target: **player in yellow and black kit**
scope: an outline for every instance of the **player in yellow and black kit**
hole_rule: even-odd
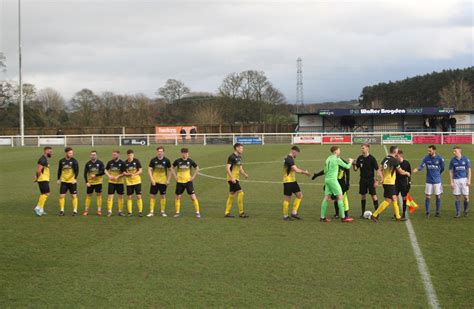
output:
[[[102,215],[102,189],[103,177],[105,169],[103,162],[97,159],[97,151],[93,150],[90,153],[90,160],[85,164],[84,175],[85,180],[87,188],[87,194],[85,202],[85,209],[83,213],[84,217],[88,215],[89,209],[91,204],[91,200],[93,192],[96,192],[97,213],[98,217]]]
[[[134,152],[130,148],[127,152],[127,160],[124,162],[125,166],[123,174],[125,177],[125,182],[127,193],[128,198],[127,203],[128,216],[133,216],[132,209],[133,211],[133,203],[132,198],[134,193],[136,194],[138,211],[139,211],[139,217],[143,217],[143,203],[141,195],[141,179],[142,167],[140,161],[134,157]]]
[[[57,177],[58,179],[57,181],[60,186],[60,192],[59,205],[60,209],[59,216],[64,216],[65,196],[68,190],[72,196],[73,216],[77,215],[78,202],[77,195],[77,179],[79,172],[79,167],[78,162],[73,156],[73,150],[71,147],[67,147],[65,150],[66,157],[62,159],[59,162]]]
[[[396,158],[398,151],[398,146],[391,146],[389,155],[384,158],[381,163],[378,172],[379,182],[383,184],[384,194],[385,200],[380,204],[379,208],[375,211],[371,217],[372,221],[377,222],[380,214],[392,203],[394,209],[395,217],[397,221],[401,221],[400,213],[397,198],[396,185],[395,187],[396,179],[396,174],[399,173],[402,175],[410,176],[410,173],[402,169],[399,162]]]
[[[193,181],[198,174],[199,170],[198,166],[189,156],[189,150],[186,148],[181,148],[181,158],[177,159],[173,162],[172,167],[173,174],[177,182],[175,191],[176,197],[175,203],[176,213],[173,217],[177,218],[181,216],[180,210],[182,194],[186,190],[192,201],[195,209],[196,217],[201,218],[200,212],[199,203],[196,197],[193,185]],[[192,175],[191,173],[191,169],[195,169]]]
[[[108,217],[112,216],[113,201],[114,193],[117,193],[118,197],[118,216],[124,216],[123,211],[123,198],[124,190],[123,179],[123,175],[125,164],[119,157],[120,155],[120,151],[116,150],[112,152],[112,159],[107,164],[105,169],[105,173],[109,179],[108,188],[107,211],[107,215]]]
[[[163,146],[159,146],[156,150],[156,156],[150,161],[148,170],[148,174],[151,182],[150,191],[150,211],[147,217],[154,217],[154,212],[156,200],[156,195],[159,191],[160,195],[160,206],[161,216],[166,217],[167,215],[165,211],[166,207],[166,191],[172,174],[171,171],[171,163],[169,159],[164,156],[165,151]]]
[[[43,150],[43,155],[39,159],[37,163],[36,169],[36,173],[34,181],[38,183],[40,194],[36,207],[34,209],[36,215],[41,217],[44,213],[44,206],[47,199],[50,193],[49,180],[50,182],[50,170],[48,158],[51,158],[53,152],[52,148],[47,146]]]
[[[226,205],[225,213],[225,217],[230,218],[234,217],[230,213],[235,194],[237,194],[237,204],[240,218],[247,218],[248,216],[244,211],[244,206],[243,201],[244,193],[240,185],[239,179],[241,174],[247,178],[248,175],[243,168],[242,161],[242,155],[244,148],[242,144],[236,143],[233,147],[234,151],[228,158],[226,166],[227,180],[229,187],[229,194]]]
[[[310,173],[306,170],[303,170],[297,167],[295,163],[294,159],[300,152],[299,147],[293,146],[290,151],[289,155],[284,159],[283,170],[283,184],[284,190],[283,213],[283,220],[288,221],[292,221],[292,218],[301,219],[298,210],[303,196],[298,184],[296,181],[296,173],[303,174],[310,177]],[[293,204],[291,218],[289,215],[289,205],[293,194],[295,195],[295,199]]]

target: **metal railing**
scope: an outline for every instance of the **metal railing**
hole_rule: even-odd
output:
[[[106,145],[129,146],[148,146],[164,144],[184,145],[197,144],[203,145],[232,144],[236,143],[260,145],[271,144],[360,144],[364,143],[375,144],[472,144],[474,140],[474,131],[468,132],[362,132],[340,133],[317,133],[309,132],[287,133],[217,133],[188,135],[184,136],[177,134],[102,134],[80,135],[25,135],[23,138],[25,146],[70,146],[74,145],[95,146]],[[21,146],[21,137],[17,135],[10,136],[0,136],[0,146]]]

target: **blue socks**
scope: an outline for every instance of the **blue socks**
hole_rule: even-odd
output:
[[[464,213],[467,214],[469,210],[469,202],[468,200],[464,200]]]
[[[457,200],[455,202],[456,216],[459,216],[460,215],[461,207],[461,201]]]
[[[436,213],[439,214],[440,212],[441,200],[438,196],[436,199]]]
[[[429,198],[425,198],[425,208],[426,214],[429,214],[430,212],[430,200]]]

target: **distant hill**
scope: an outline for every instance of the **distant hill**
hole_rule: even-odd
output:
[[[355,100],[344,101],[332,102],[314,103],[304,104],[304,106],[298,106],[298,112],[312,113],[316,112],[321,109],[346,109],[355,108],[359,107],[359,103],[358,101],[354,99]]]
[[[474,66],[462,69],[446,70],[407,78],[403,80],[385,83],[385,82],[363,88],[359,101],[362,107],[371,108],[402,108],[411,106],[424,107],[434,106],[451,107],[458,109],[474,109],[473,99],[474,95]]]

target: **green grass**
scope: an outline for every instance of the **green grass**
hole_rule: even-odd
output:
[[[251,217],[247,220],[222,218],[228,187],[226,181],[200,176],[194,183],[204,219],[194,219],[192,205],[186,196],[182,204],[183,217],[179,219],[168,218],[72,217],[69,196],[66,203],[67,217],[57,217],[58,186],[52,181],[52,193],[46,204],[47,216],[36,218],[32,211],[38,196],[37,185],[31,182],[36,161],[41,153],[39,148],[0,148],[0,190],[2,195],[0,205],[0,307],[123,307],[134,306],[157,307],[390,307],[424,307],[428,305],[406,228],[390,220],[391,208],[378,225],[358,218],[351,225],[334,222],[325,225],[318,222],[322,192],[321,179],[314,183],[304,176],[297,176],[304,194],[301,210],[304,221],[286,222],[281,221],[282,184],[280,185],[282,160],[289,148],[288,144],[287,145],[247,146],[244,156],[245,166],[252,180],[276,182],[241,182],[245,193],[245,207]],[[441,307],[474,307],[473,281],[474,239],[472,217],[453,220],[454,208],[450,188],[445,186],[441,218],[425,219],[421,209],[412,216],[412,222],[431,275]],[[225,177],[223,165],[231,151],[230,146],[190,146],[191,156],[203,169],[205,174],[217,177]],[[312,171],[321,169],[329,146],[304,146],[296,164]],[[353,172],[350,199],[353,216],[359,216],[358,175]],[[412,166],[416,166],[425,152],[425,146],[402,146]],[[137,157],[146,165],[154,154],[154,147],[135,147]],[[74,147],[82,169],[88,157],[89,147]],[[423,209],[423,186],[414,186],[411,193]],[[343,157],[359,155],[358,146],[343,146]],[[174,183],[168,191],[168,214],[174,210]],[[102,160],[108,161],[112,147],[96,147]],[[51,169],[54,176],[62,151],[56,147]],[[83,210],[85,187],[81,176],[79,183],[79,204]],[[372,146],[372,152],[379,161],[385,153],[382,146]],[[172,159],[178,157],[178,147],[168,146],[166,155]],[[148,210],[148,178],[144,176],[144,206]],[[447,161],[451,156],[450,146],[440,146],[440,153]],[[424,172],[414,176],[414,185],[424,185]],[[464,153],[473,157],[474,146],[464,146]],[[444,182],[448,184],[446,172]]]

